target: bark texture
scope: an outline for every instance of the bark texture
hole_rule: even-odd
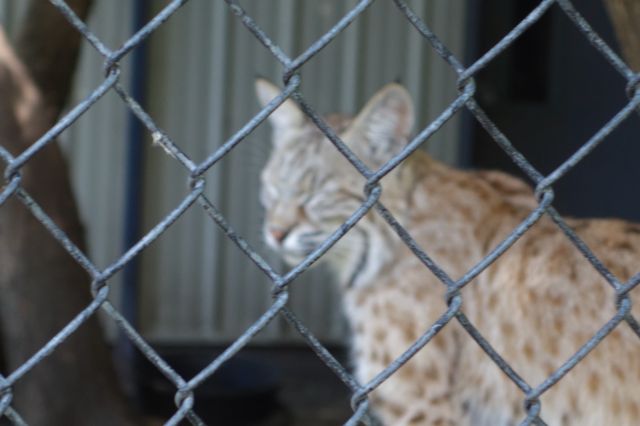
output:
[[[69,255],[14,195],[0,209],[0,329],[6,370],[10,373],[21,365],[92,301],[89,276]],[[12,47],[0,27],[0,144],[14,155],[21,153],[56,122],[68,98],[79,52],[80,36],[46,0],[32,0]],[[93,316],[50,356],[19,380],[14,389],[12,405],[30,425],[130,425],[139,423],[132,413],[116,379],[109,348],[104,340],[97,318]],[[23,187],[79,247],[84,248],[83,232],[68,176],[68,167],[58,145],[53,142],[34,157],[20,170]],[[69,4],[81,18],[86,19],[91,5],[90,0],[67,0]]]
[[[636,0],[604,0],[615,30],[616,35],[620,43],[623,55],[627,62],[635,72],[640,72],[640,1]]]

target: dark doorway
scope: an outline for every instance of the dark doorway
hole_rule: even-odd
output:
[[[628,102],[625,93],[626,82],[589,43],[558,6],[554,5],[542,19],[477,76],[478,89],[476,99],[501,130],[538,170],[545,174],[554,170],[594,134]],[[635,192],[640,176],[637,160],[640,156],[640,115],[633,115],[612,133],[601,145],[554,186],[556,197],[553,205],[563,214],[581,217],[613,216],[640,220],[640,201]],[[476,35],[472,57],[473,61],[490,48],[538,4],[538,0],[488,0],[477,10]],[[473,167],[499,169],[522,175],[518,168],[480,126],[475,120],[472,125],[471,163]],[[606,10],[600,0],[579,3],[579,11],[614,50],[618,48]]]

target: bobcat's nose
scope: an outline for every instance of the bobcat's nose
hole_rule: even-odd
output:
[[[291,228],[272,227],[268,229],[269,234],[273,237],[274,240],[280,244],[281,244],[290,232],[292,228]]]

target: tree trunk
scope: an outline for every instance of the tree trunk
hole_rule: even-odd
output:
[[[15,194],[0,209],[0,331],[2,336],[7,374],[16,370],[92,301],[89,276],[34,217]],[[46,0],[32,0],[17,37],[15,52],[10,46],[0,27],[0,145],[17,156],[55,123],[68,97],[79,50],[80,36]],[[12,406],[31,425],[129,425],[140,424],[131,413],[126,400],[117,382],[110,353],[95,314],[47,358],[30,371],[14,385]],[[51,144],[37,153],[21,170],[22,186],[79,248],[84,249],[83,232],[69,180],[66,162],[57,144]],[[86,18],[91,4],[89,0],[67,0],[69,4],[82,19]]]
[[[640,72],[640,1],[636,0],[605,0],[605,4],[608,10],[611,19],[625,59],[632,69],[636,72]]]

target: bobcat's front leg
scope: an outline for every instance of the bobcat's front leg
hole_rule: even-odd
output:
[[[452,398],[452,387],[456,372],[457,355],[455,330],[456,324],[449,324],[405,364],[392,374],[369,395],[376,414],[384,425],[403,426],[448,426],[459,425],[459,413]],[[357,379],[364,384],[368,383],[384,370],[391,367],[393,361],[400,356],[428,329],[429,325],[420,328],[419,324],[429,323],[411,318],[416,311],[412,309],[401,309],[401,304],[394,308],[388,306],[386,312],[376,309],[377,315],[358,316],[361,318],[369,318],[368,325],[358,321],[353,325],[356,329],[353,345]]]

